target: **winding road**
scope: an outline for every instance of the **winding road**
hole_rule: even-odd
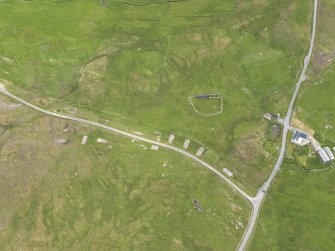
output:
[[[313,18],[312,31],[309,50],[308,53],[304,59],[304,66],[301,73],[290,102],[284,122],[282,141],[280,152],[278,159],[271,174],[267,180],[259,190],[255,198],[254,196],[252,203],[253,205],[253,210],[251,218],[249,224],[241,241],[238,250],[243,251],[246,247],[254,228],[259,212],[260,208],[265,197],[265,195],[271,184],[276,175],[280,169],[285,155],[287,138],[288,132],[290,128],[290,123],[293,112],[293,106],[295,102],[302,83],[306,78],[306,72],[310,62],[312,55],[315,40],[318,9],[318,0],[314,0],[314,9]]]
[[[28,102],[14,95],[6,90],[4,86],[0,82],[0,92],[17,101],[25,105],[42,113],[59,118],[78,122],[98,127],[112,132],[123,136],[141,141],[152,144],[158,145],[162,147],[179,153],[191,159],[204,167],[208,169],[224,180],[245,198],[251,202],[253,198],[247,194],[239,187],[228,178],[216,169],[206,162],[186,151],[174,146],[152,140],[120,130],[100,123],[88,120],[66,115],[46,110]]]
[[[293,106],[295,102],[302,83],[306,78],[306,72],[311,59],[314,45],[316,29],[318,0],[314,0],[313,26],[309,50],[307,55],[304,60],[304,66],[299,79],[297,83],[291,100],[288,109],[284,122],[282,141],[279,157],[268,179],[259,190],[255,197],[250,196],[227,177],[212,166],[206,162],[184,150],[174,146],[149,139],[120,130],[100,123],[88,120],[53,112],[43,109],[20,98],[7,91],[4,85],[0,83],[0,92],[13,99],[29,107],[47,115],[59,118],[78,122],[98,127],[126,137],[152,144],[158,145],[164,148],[177,152],[194,161],[214,173],[226,182],[252,204],[252,214],[249,220],[248,226],[239,245],[238,250],[241,251],[245,249],[252,233],[263,201],[266,193],[279,170],[285,155],[286,144],[288,132],[290,128],[290,123],[293,112]]]

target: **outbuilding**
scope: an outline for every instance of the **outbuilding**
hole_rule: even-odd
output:
[[[334,160],[335,158],[329,147],[324,147],[325,152],[326,152],[330,159],[330,160]]]
[[[102,144],[106,144],[109,142],[105,139],[101,138],[97,138],[97,142]]]
[[[172,144],[175,137],[174,133],[173,135],[172,133],[169,137],[168,142],[170,144]]]
[[[311,140],[311,144],[315,152],[318,152],[321,148],[321,147],[318,143],[313,137]]]
[[[190,142],[189,138],[188,140],[187,138],[184,142],[183,147],[184,149],[188,149]]]
[[[293,135],[291,141],[291,143],[295,144],[299,146],[303,146],[309,143],[309,138],[307,134],[298,130],[296,130]]]
[[[331,160],[324,149],[323,147],[322,149],[321,149],[317,152],[321,160],[324,164],[330,162]]]
[[[229,170],[226,168],[225,169],[224,167],[223,172],[229,176],[229,177],[233,177],[233,173]]]
[[[82,145],[86,144],[88,137],[87,135],[84,135],[81,142]]]
[[[205,149],[204,147],[200,147],[196,153],[196,155],[200,157],[203,153]]]

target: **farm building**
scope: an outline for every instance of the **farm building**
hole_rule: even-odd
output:
[[[311,140],[311,144],[315,152],[318,152],[321,148],[321,147],[313,137]]]
[[[278,120],[280,118],[280,114],[276,114],[272,113],[269,115],[271,115],[271,119],[274,120]]]
[[[226,168],[225,169],[224,167],[223,172],[229,176],[229,177],[233,177],[233,173],[229,170]]]
[[[190,142],[189,138],[188,140],[187,138],[184,142],[183,147],[184,149],[188,149]]]
[[[333,160],[335,159],[334,155],[330,148],[328,147],[321,148],[321,147],[317,141],[313,138],[312,138],[310,142],[315,152],[319,156],[320,160],[324,163],[328,163]]]
[[[199,99],[207,99],[214,98],[218,98],[220,97],[219,94],[199,94],[201,95],[194,96],[194,98]]]
[[[291,143],[295,144],[299,146],[303,146],[309,143],[309,138],[307,134],[298,130],[296,130],[293,135],[291,141]]]
[[[335,158],[329,147],[324,147],[325,152],[326,152],[330,159],[330,160],[334,160]]]
[[[200,147],[197,152],[196,154],[197,156],[201,156],[203,153],[205,149],[203,148],[205,147]]]
[[[86,144],[88,137],[87,135],[84,135],[81,142],[82,146],[84,144]]]
[[[209,99],[209,94],[203,94],[195,96],[196,99]]]
[[[174,133],[173,135],[172,133],[169,137],[168,142],[170,144],[172,144],[175,137]]]
[[[268,120],[276,120],[274,121],[279,120],[280,116],[280,114],[269,113],[265,113],[263,117]]]
[[[331,160],[324,149],[321,149],[317,152],[320,158],[323,163],[327,163],[331,161]]]
[[[108,141],[105,139],[101,138],[97,138],[97,142],[103,144],[107,144]]]

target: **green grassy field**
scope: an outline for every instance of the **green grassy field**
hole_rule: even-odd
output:
[[[10,90],[40,106],[68,114],[73,106],[79,107],[76,116],[92,119],[134,133],[142,132],[145,137],[166,141],[172,131],[177,136],[173,144],[181,148],[186,137],[191,140],[189,151],[193,153],[201,146],[205,146],[207,152],[201,157],[221,170],[226,167],[234,173],[233,181],[252,195],[267,177],[277,157],[280,135],[271,135],[272,124],[262,119],[264,112],[285,113],[309,42],[312,1],[298,0],[256,0],[243,2],[211,0],[168,1],[130,0],[47,1],[43,0],[27,1],[6,0],[0,3],[0,78],[12,82],[7,86]],[[85,127],[45,117],[21,107],[10,112],[0,113],[1,168],[0,177],[0,250],[7,250],[180,250],[234,250],[242,236],[250,211],[249,205],[215,176],[182,157],[161,149],[157,152],[143,149],[151,146]],[[307,170],[323,168],[315,157],[303,157],[309,152],[290,146],[284,167],[276,179],[262,210],[250,250],[333,250],[333,209],[332,188],[333,169],[318,173]],[[335,74],[332,64],[334,55],[333,10],[335,6],[331,1],[321,0],[317,43],[307,81],[297,103],[299,119],[317,131],[316,137],[323,143],[333,147],[335,136],[332,122],[334,117],[334,102],[329,93],[333,92],[332,80]],[[188,96],[217,92],[223,99],[223,113],[209,117],[197,113],[190,104]],[[216,112],[219,104],[198,99],[195,104],[198,110],[207,113]],[[206,211],[200,215],[193,209],[190,201],[197,198]],[[98,136],[111,140],[112,149],[95,141]],[[79,145],[83,134],[89,134],[89,142],[84,146]],[[56,145],[53,140],[66,137],[66,145]]]
[[[333,195],[334,191],[333,181],[335,177],[335,173],[333,168],[323,172],[308,172],[297,166],[294,161],[290,163],[286,162],[277,177],[268,193],[267,198],[261,212],[249,250],[330,250],[334,250],[335,246],[335,241],[333,236],[334,228],[334,224],[332,220],[334,217],[335,200]],[[319,163],[309,164],[310,168],[317,166]]]
[[[7,250],[166,250],[223,250],[234,250],[240,239],[247,224],[251,206],[225,183],[211,173],[181,156],[163,149],[152,151],[148,145],[78,124],[42,116],[21,107],[0,114],[1,121],[0,142],[1,148],[0,199],[0,250]],[[196,198],[204,209],[203,213],[196,212],[191,203]],[[97,137],[106,138],[110,143],[106,145],[97,143]],[[86,145],[80,145],[83,134],[89,137]],[[66,139],[67,144],[55,144],[54,139]],[[0,102],[9,103],[8,99],[0,98]],[[112,145],[112,149],[108,149],[108,145]]]
[[[335,69],[330,69],[322,80],[317,79],[311,83],[305,90],[298,104],[299,110],[297,117],[305,123],[316,131],[316,138],[323,144],[330,144],[329,146],[333,147],[335,143],[335,131],[333,122],[335,117],[335,102],[332,93],[335,93],[335,88],[333,84],[333,80],[335,76]]]
[[[98,115],[101,120],[109,119],[113,125],[122,129],[129,128],[140,130],[148,137],[157,131],[164,136],[174,132],[184,138],[190,138],[221,156],[218,169],[227,166],[234,171],[236,181],[254,193],[269,173],[276,157],[268,158],[276,147],[256,147],[242,143],[248,138],[258,139],[257,145],[267,145],[266,130],[256,132],[255,128],[267,128],[262,120],[263,113],[269,111],[284,114],[308,43],[312,2],[303,0],[287,1],[262,1],[256,0],[239,3],[235,1],[201,0],[177,1],[148,1],[144,0],[130,1],[117,0],[111,1],[39,1],[6,1],[0,4],[0,69],[0,77],[14,83],[9,88],[27,98],[36,97],[50,97],[93,110],[85,115],[95,118],[98,110],[105,112]],[[209,117],[196,113],[188,101],[189,96],[205,93],[217,93],[223,97],[223,112],[215,116]],[[235,136],[235,128],[246,127],[244,135]],[[206,104],[201,107],[207,111],[215,106]],[[253,156],[245,157],[247,152]]]
[[[320,10],[320,14],[318,22],[316,44],[313,55],[311,67],[309,68],[308,75],[311,79],[305,84],[297,103],[297,107],[298,111],[296,117],[302,121],[308,126],[315,130],[317,139],[323,144],[331,146],[335,143],[335,131],[333,123],[335,115],[335,102],[332,94],[335,92],[335,88],[333,84],[333,80],[335,75],[334,62],[335,38],[331,24],[335,22],[335,17],[331,14],[335,9],[334,2],[325,0],[326,1],[321,1]]]

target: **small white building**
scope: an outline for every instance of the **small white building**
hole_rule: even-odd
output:
[[[205,147],[200,147],[197,152],[196,154],[197,156],[201,156],[203,153],[205,149],[203,148]]]
[[[184,149],[188,149],[190,142],[189,138],[188,140],[187,138],[184,142],[183,147]]]
[[[295,144],[299,146],[304,146],[308,144],[309,142],[309,138],[307,134],[298,130],[296,130],[293,135],[291,141],[291,143]]]
[[[99,143],[106,144],[108,141],[105,139],[101,138],[97,138],[97,142]]]
[[[151,148],[151,150],[153,150],[157,151],[159,148],[159,146],[157,145],[152,145]]]
[[[82,145],[86,144],[88,137],[87,135],[84,135],[81,142]]]
[[[229,170],[226,168],[224,168],[223,171],[227,176],[232,177],[233,177],[233,173]]]
[[[173,135],[172,133],[169,137],[168,142],[170,144],[172,144],[175,137],[174,133]]]

